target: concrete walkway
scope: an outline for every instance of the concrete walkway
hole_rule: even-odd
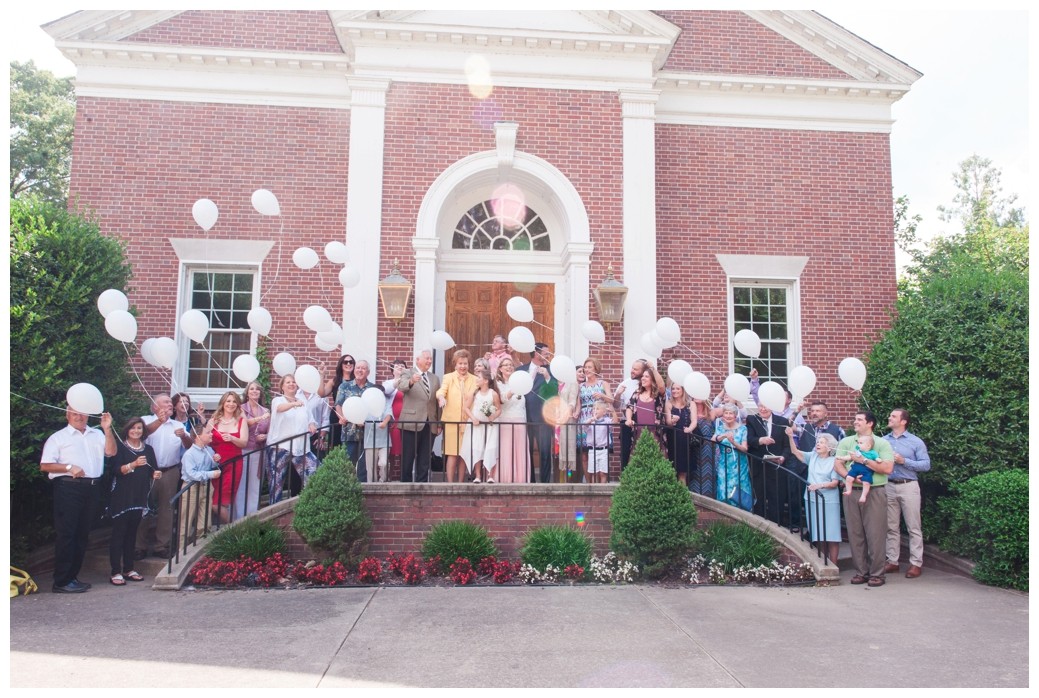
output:
[[[97,573],[81,575],[95,587],[81,596],[52,594],[49,577],[37,580],[44,592],[10,600],[11,687],[333,687],[356,686],[455,687],[562,687],[971,686],[1026,687],[1028,683],[1028,595],[983,586],[960,576],[929,569],[917,580],[891,574],[885,587],[775,588],[712,587],[669,589],[643,585],[614,587],[380,588],[158,592],[143,583],[117,588]]]

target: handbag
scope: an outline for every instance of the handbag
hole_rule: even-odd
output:
[[[38,592],[38,587],[34,581],[28,573],[11,565],[11,597]]]

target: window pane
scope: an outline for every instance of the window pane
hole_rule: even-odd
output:
[[[204,313],[210,319],[210,331],[202,346],[192,341],[189,345],[187,384],[189,388],[198,388],[222,390],[240,388],[239,382],[231,375],[230,368],[236,356],[249,352],[253,333],[248,327],[248,313],[252,306],[252,291],[254,284],[255,270],[239,272],[193,272],[191,280],[191,307]]]
[[[523,250],[550,251],[551,244],[547,229],[539,215],[528,207],[518,208],[518,202],[510,198],[501,200],[502,217],[496,216],[491,201],[481,202],[469,210],[457,223],[452,238],[452,249],[489,249],[505,251],[512,250]]]

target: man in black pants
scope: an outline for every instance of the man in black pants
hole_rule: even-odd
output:
[[[110,413],[103,413],[100,420],[103,433],[87,426],[87,415],[68,407],[66,411],[68,426],[49,437],[43,448],[40,468],[54,483],[54,517],[56,536],[53,593],[83,593],[92,586],[76,579],[84,560],[89,531],[94,520],[104,469],[104,456],[116,456],[117,446]]]
[[[779,465],[790,464],[789,438],[785,431],[790,425],[789,420],[772,412],[764,403],[758,403],[758,415],[750,415],[747,419],[747,440],[753,489],[755,497],[754,513],[776,523],[781,523],[781,518],[790,504],[790,492],[796,481]],[[785,520],[791,527],[799,524],[790,520],[790,511],[785,514]]]
[[[427,482],[429,478],[433,438],[440,429],[436,422],[439,417],[439,409],[435,394],[440,386],[440,379],[430,371],[432,364],[432,352],[426,348],[416,353],[414,366],[401,374],[394,386],[404,394],[399,421],[402,439],[401,482]]]

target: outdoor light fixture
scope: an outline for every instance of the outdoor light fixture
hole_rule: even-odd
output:
[[[391,273],[379,282],[378,287],[384,314],[386,318],[398,324],[405,316],[412,288],[412,284],[400,273],[397,259],[395,259]]]
[[[594,295],[600,320],[608,329],[611,325],[622,322],[625,300],[628,292],[628,288],[613,278],[612,264],[607,269],[606,277],[603,281],[594,291]]]

